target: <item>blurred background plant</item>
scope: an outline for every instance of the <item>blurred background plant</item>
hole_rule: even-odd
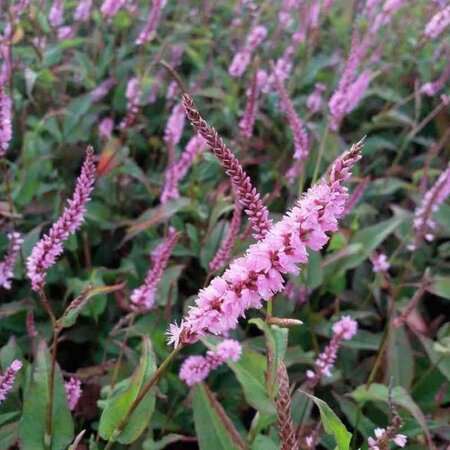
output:
[[[255,449],[297,448],[382,449],[406,444],[408,449],[446,448],[449,441],[450,331],[448,317],[450,294],[450,186],[449,151],[450,7],[446,1],[357,0],[211,1],[13,1],[3,0],[0,11],[0,154],[1,160],[0,213],[0,449],[101,449],[109,439],[111,448],[176,449]],[[195,135],[185,118],[180,89],[161,61],[173,67],[198,105],[203,117],[216,129],[247,172],[276,223],[302,193],[320,177],[341,152],[366,135],[362,160],[356,165],[349,184],[351,195],[339,229],[322,252],[311,252],[299,276],[289,276],[285,290],[272,298],[265,311],[251,310],[230,335],[242,348],[237,352],[224,353],[220,339],[210,335],[180,351],[166,367],[157,385],[145,395],[120,436],[112,435],[138,395],[170,352],[165,333],[171,323],[180,321],[208,281],[255,242],[249,222],[223,169],[203,140]],[[96,150],[97,176],[81,229],[64,240],[64,253],[47,273],[44,297],[32,291],[25,264],[37,242],[60,216],[74,188],[88,144]],[[189,362],[188,371],[190,388],[178,376],[183,361]]]

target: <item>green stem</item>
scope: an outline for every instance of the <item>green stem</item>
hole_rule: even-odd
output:
[[[329,132],[329,123],[327,123],[327,125],[325,129],[320,143],[318,155],[312,181],[312,184],[314,184],[317,178],[319,172],[321,160],[322,160],[325,144],[325,142]]]
[[[129,419],[140,403],[144,398],[152,387],[156,384],[159,379],[164,371],[171,362],[175,356],[179,353],[184,346],[184,344],[180,344],[172,351],[158,368],[155,372],[153,376],[140,392],[139,394],[133,402],[123,419],[119,423],[109,440],[104,450],[110,450],[113,444],[117,439],[123,431]]]

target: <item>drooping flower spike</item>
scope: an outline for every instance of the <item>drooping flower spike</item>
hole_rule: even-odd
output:
[[[436,39],[450,24],[450,5],[449,5],[439,11],[434,15],[427,24],[424,30],[424,35],[427,39],[432,40]]]
[[[86,209],[86,205],[89,200],[95,179],[96,167],[94,160],[94,152],[92,147],[88,147],[86,151],[86,156],[82,168],[81,173],[77,180],[75,190],[72,198],[68,200],[67,205],[62,215],[53,225],[50,230],[34,247],[27,261],[27,274],[31,281],[33,291],[39,291],[43,289],[48,269],[55,264],[56,260],[63,252],[63,242],[66,240],[78,230],[83,222]]]
[[[239,361],[242,351],[241,344],[237,341],[231,339],[227,339],[217,345],[216,351],[208,351],[206,356],[190,356],[184,361],[180,369],[179,376],[187,385],[191,387],[205,380],[210,373],[228,360],[235,361]]]
[[[355,145],[336,160],[331,169],[328,181],[323,180],[311,187],[290,211],[268,232],[264,238],[249,248],[243,257],[236,259],[221,277],[214,278],[208,286],[200,292],[195,304],[179,325],[172,324],[168,333],[170,343],[174,344],[195,342],[199,337],[208,333],[221,335],[236,327],[238,319],[243,316],[248,308],[262,308],[262,300],[268,300],[284,289],[283,275],[288,274],[298,275],[299,271],[298,265],[308,262],[307,248],[318,252],[329,240],[327,233],[338,231],[337,222],[345,210],[345,204],[348,197],[347,189],[342,184],[350,177],[353,166],[360,159],[363,140]]]

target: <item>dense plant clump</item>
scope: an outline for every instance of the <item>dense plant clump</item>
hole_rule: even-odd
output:
[[[441,0],[312,0],[246,1],[18,0],[0,4],[0,449],[48,450],[175,449],[225,450],[326,449],[333,450],[446,449],[449,443],[450,359],[450,203],[450,5]]]

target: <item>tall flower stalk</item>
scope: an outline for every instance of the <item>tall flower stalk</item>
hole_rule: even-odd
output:
[[[238,318],[242,316],[248,308],[262,308],[262,300],[268,301],[277,293],[284,289],[283,275],[288,274],[298,275],[299,271],[298,264],[305,264],[308,260],[307,248],[318,251],[329,241],[327,233],[337,231],[338,227],[337,222],[345,210],[345,204],[348,197],[347,190],[342,183],[349,178],[353,166],[360,158],[362,140],[336,160],[331,169],[328,181],[323,180],[312,187],[283,218],[280,222],[273,226],[263,239],[251,246],[243,257],[234,260],[223,276],[214,278],[208,286],[200,292],[195,304],[182,321],[180,325],[172,324],[168,333],[170,342],[177,347],[179,343],[191,343],[207,333],[221,335],[236,327]]]
[[[94,160],[94,152],[92,147],[88,147],[86,151],[86,156],[82,168],[81,173],[77,180],[75,190],[72,198],[68,200],[66,208],[60,218],[53,225],[50,230],[34,247],[27,261],[27,274],[31,281],[33,291],[39,291],[43,290],[48,269],[55,264],[56,260],[63,252],[63,242],[66,240],[78,230],[83,222],[87,203],[89,201],[95,178],[96,168]]]
[[[256,189],[252,184],[249,177],[235,156],[220,137],[215,129],[204,120],[196,108],[193,100],[189,93],[183,92],[183,103],[187,117],[191,124],[195,132],[202,136],[215,155],[224,167],[231,180],[234,189],[248,216],[253,229],[253,234],[256,240],[264,238],[271,226],[268,210],[263,204],[259,194]]]
[[[153,37],[157,27],[162,11],[163,7],[165,6],[166,0],[152,0],[152,4],[148,18],[146,23],[135,42],[137,46],[138,45],[142,45],[150,41]]]

